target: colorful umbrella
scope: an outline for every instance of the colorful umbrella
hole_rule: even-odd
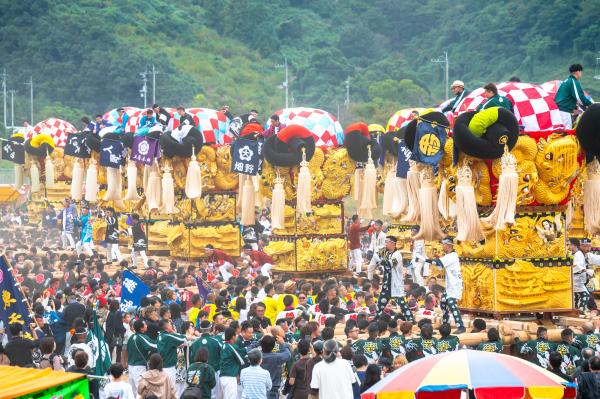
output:
[[[48,118],[33,126],[33,131],[30,131],[26,138],[29,139],[38,134],[43,133],[51,135],[56,147],[64,147],[66,143],[66,139],[68,134],[76,132],[76,128],[68,122],[57,118]]]
[[[119,108],[115,108],[109,111],[108,111],[103,115],[103,119],[107,121],[112,125],[116,125],[121,123],[121,119],[118,114],[117,109]],[[127,115],[131,118],[134,114],[140,110],[140,109],[136,107],[124,106],[126,107],[122,107]]]
[[[337,120],[334,115],[322,110],[313,108],[296,107],[292,108],[281,109],[274,113],[280,117],[280,122],[287,126],[293,124],[302,126],[310,130],[314,137],[317,146],[337,146],[343,143],[344,133],[340,123]]]
[[[561,80],[552,80],[541,84],[540,87],[553,97],[556,93],[562,82]]]
[[[463,390],[473,390],[476,399],[521,399],[527,396],[532,399],[556,399],[575,396],[574,384],[570,383],[545,369],[519,358],[502,354],[471,350],[458,350],[460,351],[447,352],[418,360],[400,368],[373,386],[361,395],[361,399],[389,399],[460,398]]]
[[[498,93],[509,98],[513,104],[514,108],[514,113],[525,132],[554,130],[564,128],[554,97],[539,86],[534,84],[518,82],[504,82],[496,85],[498,89]],[[467,111],[473,111],[486,100],[483,88],[478,88],[466,96],[458,108],[457,115]]]
[[[412,111],[417,111],[420,115],[426,108],[406,108],[396,112],[388,121],[386,128],[386,131],[391,131],[395,130],[400,129],[405,122],[409,121]]]
[[[206,108],[189,108],[185,111],[192,116],[197,127],[202,133],[204,137],[204,142],[209,143],[216,143],[223,144],[225,135],[228,129],[229,122],[230,122],[226,115],[220,111]]]
[[[139,126],[138,126],[147,109],[139,109],[137,110],[136,110],[131,113],[128,112],[129,118],[126,125],[125,130],[126,133],[135,133],[137,130]]]

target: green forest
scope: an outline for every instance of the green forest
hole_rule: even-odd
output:
[[[169,106],[199,106],[215,108],[228,103],[236,115],[256,107],[264,118],[284,105],[284,70],[279,66],[288,58],[290,105],[318,107],[340,115],[342,122],[361,119],[371,123],[385,123],[395,110],[406,107],[429,106],[442,102],[445,96],[444,71],[439,64],[430,62],[447,52],[450,60],[449,79],[463,79],[469,89],[517,76],[523,81],[537,83],[566,77],[569,64],[580,61],[585,67],[582,85],[592,96],[600,97],[600,81],[593,78],[600,70],[596,60],[600,53],[600,2],[592,0],[573,2],[558,0],[540,0],[492,2],[461,0],[270,0],[182,0],[175,2],[160,0],[135,1],[131,0],[34,0],[4,1],[0,9],[0,70],[6,68],[8,90],[15,90],[15,125],[29,117],[29,87],[24,84],[32,76],[34,84],[34,123],[46,117],[55,116],[77,123],[82,115],[92,115],[120,105],[142,106],[140,73],[153,64],[159,72],[156,86],[157,102]],[[350,87],[350,105],[345,104],[347,80]],[[150,83],[148,100],[150,104],[152,88]]]

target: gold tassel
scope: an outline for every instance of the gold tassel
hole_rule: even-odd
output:
[[[31,162],[30,171],[31,187],[31,191],[32,193],[36,193],[40,191],[40,172],[37,164],[37,160],[32,158]]]
[[[259,208],[263,207],[263,199],[260,190],[260,185],[259,176],[254,174],[251,178],[254,189],[255,206]]]
[[[243,174],[238,174],[238,183],[236,209],[237,214],[241,214],[243,199],[243,188],[245,179],[245,175]]]
[[[147,186],[150,173],[152,166],[150,165],[144,165],[143,175],[143,179],[142,186],[144,193],[147,191]]]
[[[467,164],[457,169],[458,184],[456,188],[456,204],[457,226],[457,234],[456,239],[459,241],[479,241],[485,238],[478,213],[474,189],[472,185],[472,172]]]
[[[366,215],[371,215],[372,210],[377,208],[377,173],[375,165],[371,156],[371,149],[369,145],[368,150],[368,161],[364,170],[363,185],[361,195],[361,208]]]
[[[362,190],[363,173],[364,169],[362,168],[357,168],[359,167],[355,168],[354,179],[354,188],[353,193],[354,199],[357,203],[357,209],[360,209],[360,203],[362,199],[361,188]]]
[[[393,214],[394,202],[396,202],[396,211],[399,206],[399,198],[394,195],[395,191],[396,179],[395,170],[390,169],[387,173],[384,183],[384,187],[382,209],[382,215],[389,216]]]
[[[409,223],[418,223],[420,214],[419,194],[420,182],[420,166],[414,161],[410,161],[410,167],[406,178],[407,186],[407,190],[408,204],[406,216],[402,219],[402,222]]]
[[[285,226],[285,200],[284,179],[280,177],[279,171],[277,168],[277,176],[274,180],[274,187],[272,196],[271,213],[271,221],[273,229],[283,229]]]
[[[456,208],[455,204],[449,197],[448,193],[447,184],[448,184],[446,179],[442,179],[442,181],[440,189],[440,193],[438,201],[438,209],[443,219],[448,220],[456,216]]]
[[[241,209],[242,213],[241,218],[241,222],[243,226],[255,225],[255,189],[251,177],[246,175],[244,178],[243,189],[242,187],[243,192],[242,205]]]
[[[70,191],[71,198],[76,201],[80,201],[83,197],[83,190],[84,172],[85,174],[84,168],[80,159],[75,159],[72,172],[72,177]]]
[[[85,195],[85,200],[88,202],[96,202],[98,194],[98,172],[96,163],[96,159],[91,159],[90,163],[86,172]]]
[[[186,196],[190,199],[196,199],[201,197],[202,193],[202,179],[201,170],[196,158],[195,152],[193,150],[191,160],[189,164],[186,177],[186,181],[185,188]]]
[[[55,184],[55,173],[53,161],[49,155],[47,155],[45,159],[45,185],[47,189],[50,188],[54,188]]]
[[[137,167],[134,161],[129,161],[126,172],[127,174],[127,193],[124,199],[130,201],[139,201],[141,198],[137,191]]]
[[[169,215],[174,214],[178,212],[178,210],[175,206],[175,200],[174,183],[173,178],[171,172],[171,168],[166,163],[163,169],[162,186],[162,202],[161,213]]]
[[[158,166],[157,162],[151,168],[149,174],[146,196],[148,210],[151,212],[156,211],[160,209],[161,201],[161,179],[159,175]]]
[[[440,227],[438,207],[438,198],[437,189],[434,183],[433,170],[431,166],[426,166],[421,173],[421,186],[418,193],[419,197],[420,217],[421,220],[419,232],[415,235],[415,239],[423,239],[427,241],[433,241],[442,239],[444,234]]]
[[[507,224],[514,224],[518,191],[519,178],[516,169],[516,158],[508,151],[508,147],[506,145],[501,161],[501,174],[499,179],[497,199],[495,208],[490,215],[482,220],[485,223],[491,224],[495,230],[503,230]]]
[[[394,183],[394,188],[393,192],[394,200],[392,206],[392,212],[391,214],[392,218],[398,218],[406,211],[408,204],[407,180],[403,178],[396,177]]]
[[[15,189],[19,189],[23,186],[24,176],[24,165],[20,164],[14,164],[15,182]]]
[[[302,159],[298,176],[297,193],[296,211],[303,215],[312,211],[311,204],[311,180],[312,180],[306,157],[305,149],[302,148]]]
[[[587,178],[584,184],[584,196],[583,200],[584,222],[585,231],[593,235],[600,233],[600,164],[596,158],[595,159],[586,166]]]
[[[121,191],[119,186],[120,178],[120,168],[106,167],[107,183],[107,189],[103,198],[103,201],[117,201],[121,200]]]

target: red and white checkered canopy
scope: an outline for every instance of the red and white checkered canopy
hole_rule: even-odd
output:
[[[287,126],[292,125],[299,125],[305,127],[312,133],[315,140],[316,146],[321,146],[334,147],[343,144],[343,130],[339,122],[333,114],[316,108],[296,107],[292,108],[281,109],[274,113],[280,117],[280,122]]]
[[[540,87],[553,97],[556,93],[562,82],[561,80],[552,80],[541,84]]]
[[[129,118],[126,125],[125,129],[125,133],[135,133],[137,129],[139,126],[140,121],[148,109],[137,109],[139,110],[135,110],[131,113],[128,112]]]
[[[386,131],[393,131],[399,129],[405,122],[409,121],[412,111],[416,111],[420,113],[425,109],[423,108],[406,108],[398,111],[393,114],[388,121],[386,128]]]
[[[119,108],[115,108],[109,111],[108,111],[103,115],[103,119],[107,121],[112,125],[120,124],[121,123],[121,119],[118,114],[117,109]],[[136,107],[125,106],[123,107],[122,107],[127,115],[131,118],[133,114],[134,114],[140,110],[140,109]]]
[[[67,135],[76,132],[76,128],[68,122],[57,118],[49,118],[42,121],[33,126],[33,130],[28,132],[26,139],[30,139],[37,134],[48,134],[52,136],[56,147],[64,147],[66,143]]]
[[[543,131],[564,128],[556,103],[554,101],[554,95],[547,92],[539,86],[534,84],[518,82],[504,82],[496,85],[498,89],[499,94],[508,98],[513,103],[514,111],[520,125],[523,126],[524,131]],[[473,111],[486,100],[483,88],[479,88],[467,95],[458,108],[457,115],[467,111]]]

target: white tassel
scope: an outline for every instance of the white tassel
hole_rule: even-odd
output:
[[[584,184],[584,197],[583,201],[584,221],[584,229],[590,234],[594,235],[600,233],[600,164],[596,158],[586,166],[587,178]]]
[[[83,197],[83,189],[84,175],[85,171],[80,159],[75,159],[72,172],[72,177],[70,191],[71,198],[76,201],[80,201]]]
[[[245,226],[254,225],[256,221],[255,218],[255,190],[252,181],[251,177],[246,175],[244,179],[243,188],[242,210],[241,221],[242,225]]]
[[[515,168],[517,164],[514,155],[508,152],[507,146],[501,160],[501,167],[502,171],[499,180],[497,199],[495,208],[487,218],[481,220],[492,225],[493,225],[495,230],[503,230],[507,224],[514,224],[515,220],[516,206],[518,191],[519,178]]]
[[[361,208],[365,214],[370,215],[373,209],[377,209],[377,173],[375,165],[371,156],[371,151],[369,146],[368,151],[368,161],[364,171],[363,186],[361,194]]]
[[[168,215],[178,213],[178,210],[175,206],[175,200],[174,183],[173,178],[171,172],[171,168],[167,165],[163,168],[162,187],[162,202],[161,213]]]
[[[103,201],[121,201],[121,191],[119,186],[120,180],[120,169],[118,168],[106,167],[107,183],[107,189],[103,198]]]
[[[456,191],[457,234],[456,239],[459,241],[482,241],[485,237],[478,213],[474,189],[472,185],[472,173],[468,165],[464,165],[458,169],[457,173],[458,183]]]
[[[407,212],[404,218],[402,218],[402,222],[409,223],[418,223],[420,214],[419,194],[420,182],[420,174],[418,165],[414,161],[410,161],[411,165],[407,175],[407,189],[408,203]]]
[[[153,165],[149,173],[146,196],[147,204],[148,209],[150,212],[159,210],[161,205],[161,179],[158,172],[158,165]]]
[[[431,166],[427,166],[421,173],[422,175],[421,186],[419,190],[419,196],[420,218],[421,220],[419,232],[415,235],[414,239],[422,239],[429,241],[439,240],[443,238],[444,234],[440,227],[440,224],[438,208],[438,196],[437,189],[433,181],[433,172]]]
[[[273,229],[283,229],[285,224],[285,200],[284,179],[279,176],[279,172],[277,172],[277,176],[278,175],[274,181],[275,182],[272,196],[271,213],[271,221]]]
[[[384,188],[382,208],[382,213],[386,216],[390,216],[397,212],[399,205],[400,198],[394,195],[395,193],[396,179],[395,170],[390,169],[387,173],[384,183]],[[396,206],[394,210],[394,201]]]
[[[443,179],[441,185],[440,189],[440,193],[438,201],[438,209],[442,217],[447,220],[451,219],[456,217],[456,204],[450,197],[448,193],[448,184],[447,179]]]
[[[238,185],[237,192],[236,213],[241,214],[242,205],[243,201],[243,194],[244,190],[243,189],[245,178],[246,175],[242,174],[238,174]]]
[[[402,178],[396,177],[394,184],[394,200],[392,208],[392,212],[391,216],[394,218],[398,218],[406,211],[408,204],[408,200],[407,183],[406,179]]]
[[[15,182],[15,189],[19,189],[23,186],[24,176],[24,165],[20,164],[14,164]]]
[[[33,158],[31,161],[30,171],[31,187],[31,191],[32,193],[36,193],[40,191],[40,174],[39,169],[37,165],[37,161]]]
[[[361,208],[360,207],[360,203],[362,199],[361,188],[362,190],[363,173],[364,169],[360,168],[355,168],[354,179],[354,188],[353,193],[354,199],[357,203],[357,209]]]
[[[127,193],[124,200],[133,201],[139,201],[141,198],[137,191],[137,167],[134,161],[129,161],[126,172],[127,174]]]
[[[55,184],[55,173],[53,161],[49,155],[47,155],[45,159],[45,185],[47,189],[50,188],[54,188]]]
[[[98,194],[98,172],[96,162],[93,158],[89,165],[86,173],[85,194],[85,200],[88,202],[96,202]]]
[[[150,173],[152,166],[150,165],[146,165],[145,163],[143,173],[143,181],[142,186],[144,193],[147,191],[147,186]]]
[[[260,184],[259,177],[258,175],[255,175],[251,176],[252,183],[254,187],[254,192],[255,206],[259,208],[263,207],[263,200],[262,195],[260,191]]]
[[[297,192],[297,196],[296,211],[299,213],[304,215],[312,211],[311,202],[311,176],[306,159],[305,149],[302,147],[303,157],[298,176]]]
[[[193,151],[191,160],[189,164],[188,169],[186,176],[185,190],[186,196],[190,199],[196,199],[201,197],[202,193],[202,181],[201,170],[199,165],[196,159],[195,152]]]

